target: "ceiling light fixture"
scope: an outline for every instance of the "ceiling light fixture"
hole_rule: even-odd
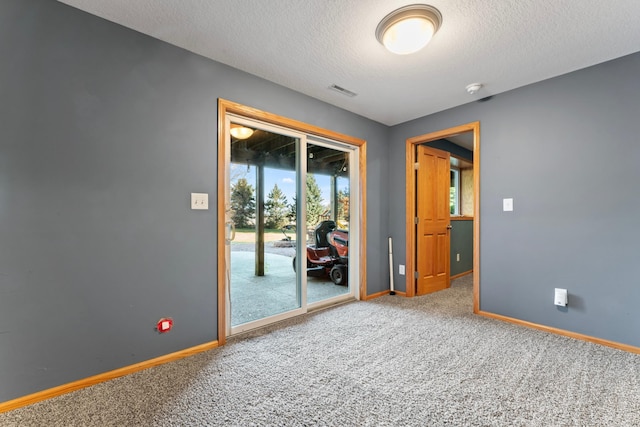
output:
[[[232,124],[230,130],[230,134],[235,138],[241,140],[247,139],[253,135],[254,131],[254,130],[250,128],[240,125]]]
[[[376,29],[376,38],[382,44],[391,52],[402,55],[414,53],[426,46],[433,36],[438,30],[442,21],[442,16],[438,10],[432,6],[423,4],[414,4],[397,9],[386,16],[378,25]]]

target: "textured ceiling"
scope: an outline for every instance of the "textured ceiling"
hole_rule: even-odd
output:
[[[429,0],[443,15],[442,26],[429,45],[417,54],[399,57],[386,51],[375,39],[376,24],[388,13],[413,1],[401,0],[59,0],[67,4],[207,57],[388,125],[393,125],[635,52],[640,50],[640,0]],[[359,94],[351,98],[328,89],[332,83]],[[484,83],[484,89],[472,96],[466,93],[465,86],[475,82]]]

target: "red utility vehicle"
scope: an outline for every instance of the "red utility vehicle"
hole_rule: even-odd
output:
[[[348,285],[348,231],[344,230],[338,230],[335,221],[330,220],[326,220],[317,225],[314,231],[314,238],[315,244],[307,246],[306,250],[307,258],[307,275],[317,277],[327,276],[337,285]],[[293,261],[294,272],[296,268],[296,259],[294,256]]]

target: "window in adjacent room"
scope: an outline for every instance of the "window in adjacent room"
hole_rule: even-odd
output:
[[[455,168],[451,168],[450,171],[450,215],[460,215],[460,173],[459,169]]]

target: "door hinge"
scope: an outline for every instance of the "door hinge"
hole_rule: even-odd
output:
[[[414,170],[419,170],[419,163],[417,162],[415,163],[414,164]]]
[[[414,224],[419,224],[419,217],[415,217],[414,220]]]
[[[414,274],[414,278],[417,279],[419,278],[419,274],[418,271],[415,271]]]

